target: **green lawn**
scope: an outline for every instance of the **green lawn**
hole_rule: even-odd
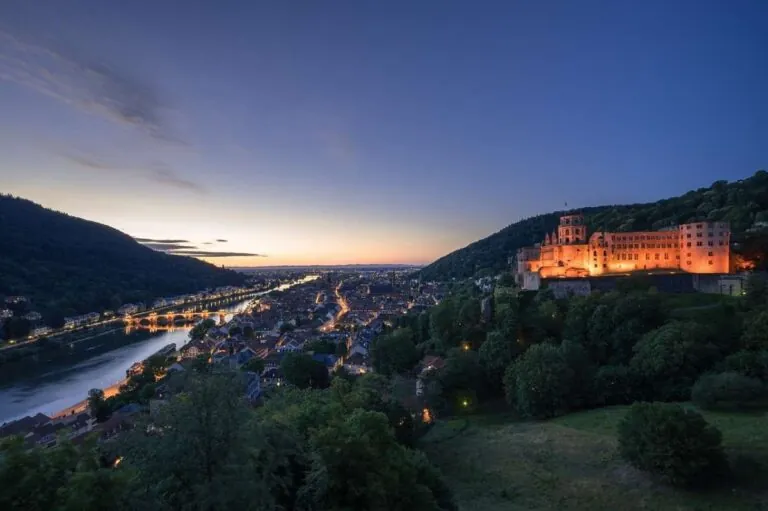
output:
[[[516,421],[506,414],[501,421],[497,416],[482,415],[441,421],[423,439],[422,446],[432,461],[438,465],[454,491],[461,511],[542,509],[625,510],[751,510],[768,509],[768,435],[768,418],[767,414],[705,413],[705,418],[723,432],[725,447],[737,470],[743,474],[743,482],[737,485],[725,483],[719,488],[696,493],[674,489],[655,483],[651,478],[627,465],[618,456],[615,437],[616,426],[627,407],[615,407],[578,413],[545,422]]]

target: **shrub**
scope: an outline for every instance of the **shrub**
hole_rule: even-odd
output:
[[[635,467],[659,477],[661,481],[678,486],[690,486],[702,484],[723,473],[726,466],[725,457],[721,446],[722,436],[719,430],[707,423],[699,413],[676,404],[654,403],[635,403],[620,423],[618,429],[619,448],[622,458]]]
[[[735,372],[753,378],[758,378],[768,382],[768,350],[757,351],[745,350],[741,350],[726,357],[725,362],[725,370]]]
[[[629,367],[620,365],[613,365],[600,367],[596,373],[594,379],[593,387],[594,391],[593,398],[594,404],[601,406],[606,406],[622,404],[626,404],[632,402],[634,393],[634,377]]]
[[[717,374],[706,374],[699,378],[692,390],[691,398],[696,405],[704,409],[727,408],[744,408],[765,396],[765,387],[761,381],[755,378],[751,378],[735,372],[725,372]]]

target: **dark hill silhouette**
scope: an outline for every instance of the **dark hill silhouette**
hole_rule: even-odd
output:
[[[651,230],[698,220],[722,220],[730,222],[736,249],[747,258],[756,262],[759,267],[765,267],[766,236],[759,234],[768,224],[768,171],[759,171],[749,178],[733,182],[717,181],[707,188],[701,188],[676,197],[645,204],[599,206],[579,209],[584,214],[591,233],[595,230],[620,231]],[[496,273],[509,268],[509,258],[513,256],[518,248],[540,242],[546,233],[553,231],[564,211],[558,211],[528,218],[512,224],[493,234],[440,258],[420,271],[424,280],[445,280],[453,278],[467,278],[480,273]]]
[[[155,297],[196,291],[208,287],[242,284],[246,276],[192,258],[165,254],[145,247],[126,234],[107,226],[51,210],[27,200],[0,194],[0,295],[24,295],[31,300],[30,308],[42,313],[48,323],[64,315],[114,308],[121,303],[150,300]]]

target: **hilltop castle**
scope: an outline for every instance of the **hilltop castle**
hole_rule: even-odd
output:
[[[521,248],[517,252],[516,277],[519,285],[525,289],[538,289],[542,278],[586,277],[622,274],[637,271],[669,270],[698,274],[715,274],[730,273],[730,228],[727,222],[700,222],[685,224],[658,231],[626,232],[596,232],[587,238],[587,227],[581,214],[561,216],[559,226],[551,235],[547,234],[542,242],[530,247]]]

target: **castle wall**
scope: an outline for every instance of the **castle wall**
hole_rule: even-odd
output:
[[[685,271],[693,273],[729,273],[730,267],[730,233],[729,224],[721,222],[699,222],[679,225],[679,237],[681,248],[681,268]]]
[[[544,244],[520,249],[517,255],[518,282],[523,283],[522,273],[538,273],[541,278],[564,278],[617,275],[638,271],[666,270],[700,274],[728,274],[730,269],[730,226],[723,222],[700,222],[681,225],[675,228],[658,231],[626,232],[596,232],[586,241],[586,226],[581,215],[568,215],[561,218],[557,234],[547,235]]]

